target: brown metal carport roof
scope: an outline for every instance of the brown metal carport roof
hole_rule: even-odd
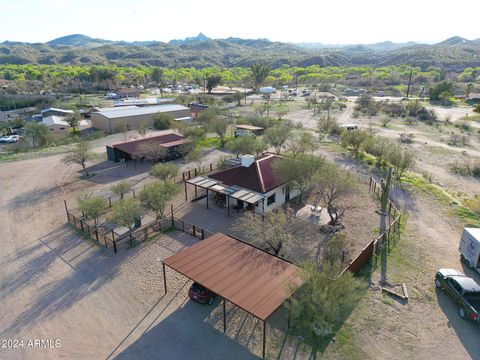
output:
[[[291,263],[222,233],[218,233],[164,260],[164,264],[214,292],[223,298],[264,321],[291,296],[293,290],[303,283],[298,267]]]

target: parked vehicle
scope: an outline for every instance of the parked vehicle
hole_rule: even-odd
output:
[[[10,135],[6,136],[0,137],[0,143],[15,143],[19,140],[19,136],[17,135]]]
[[[207,304],[212,305],[213,301],[216,296],[216,294],[199,284],[195,282],[194,282],[190,288],[188,294],[189,296],[192,300],[202,304]]]
[[[459,307],[459,316],[462,318],[468,318],[476,322],[480,323],[480,319],[479,315],[480,309],[480,286],[474,279],[467,277],[462,273],[453,269],[439,269],[435,276],[435,283],[436,287],[443,289],[449,296],[453,298]]]
[[[459,248],[460,254],[461,259],[471,268],[475,268],[480,273],[480,228],[464,228],[462,234]]]

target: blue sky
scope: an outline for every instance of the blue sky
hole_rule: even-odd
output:
[[[158,40],[163,41],[197,35],[200,31],[212,38],[225,38],[230,36],[246,38],[267,38],[274,41],[295,42],[319,42],[327,44],[371,43],[389,40],[397,42],[413,41],[422,42],[437,42],[456,35],[471,39],[480,38],[480,29],[477,24],[480,11],[480,0],[460,0],[445,2],[441,1],[403,0],[387,6],[388,0],[346,0],[340,1],[304,0],[297,1],[245,0],[241,1],[197,0],[129,0],[0,0],[0,42],[7,40],[14,41],[45,42],[60,36],[79,33],[94,37],[115,40]]]

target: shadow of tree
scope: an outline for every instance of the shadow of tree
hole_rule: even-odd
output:
[[[7,276],[3,284],[2,292],[4,297],[16,294],[33,282],[40,284],[45,281],[44,276],[50,266],[55,266],[59,260],[66,264],[70,269],[67,275],[54,282],[49,282],[48,286],[43,286],[39,292],[32,301],[31,305],[25,308],[9,325],[5,326],[1,335],[18,333],[22,329],[27,328],[39,321],[50,318],[67,309],[87,295],[95,291],[113,279],[117,274],[117,268],[125,256],[116,256],[106,249],[101,250],[82,239],[70,229],[68,225],[64,225],[24,247],[18,252],[7,256],[6,262],[21,259],[21,268]]]

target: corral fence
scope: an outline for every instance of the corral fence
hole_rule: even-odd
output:
[[[91,225],[85,220],[74,215],[67,207],[66,201],[64,201],[68,223],[69,223],[96,242],[106,248],[112,248],[115,254],[121,249],[132,247],[141,242],[145,242],[151,238],[171,229],[176,229],[202,240],[214,234],[199,226],[190,223],[182,219],[178,218],[174,215],[175,211],[172,204],[170,215],[158,221],[154,221],[131,230],[124,234],[120,235],[116,234],[112,229],[110,232],[103,232],[96,227]]]
[[[372,268],[376,268],[377,264],[377,259],[382,243],[387,247],[387,252],[389,252],[397,243],[400,239],[401,213],[392,201],[387,199],[388,225],[384,233],[381,234],[370,241],[354,259],[349,264],[343,271],[342,273],[348,270],[355,274],[359,272],[362,267],[369,261],[372,260]],[[381,187],[373,177],[370,177],[369,190],[371,196],[378,200],[382,197],[383,192]]]

